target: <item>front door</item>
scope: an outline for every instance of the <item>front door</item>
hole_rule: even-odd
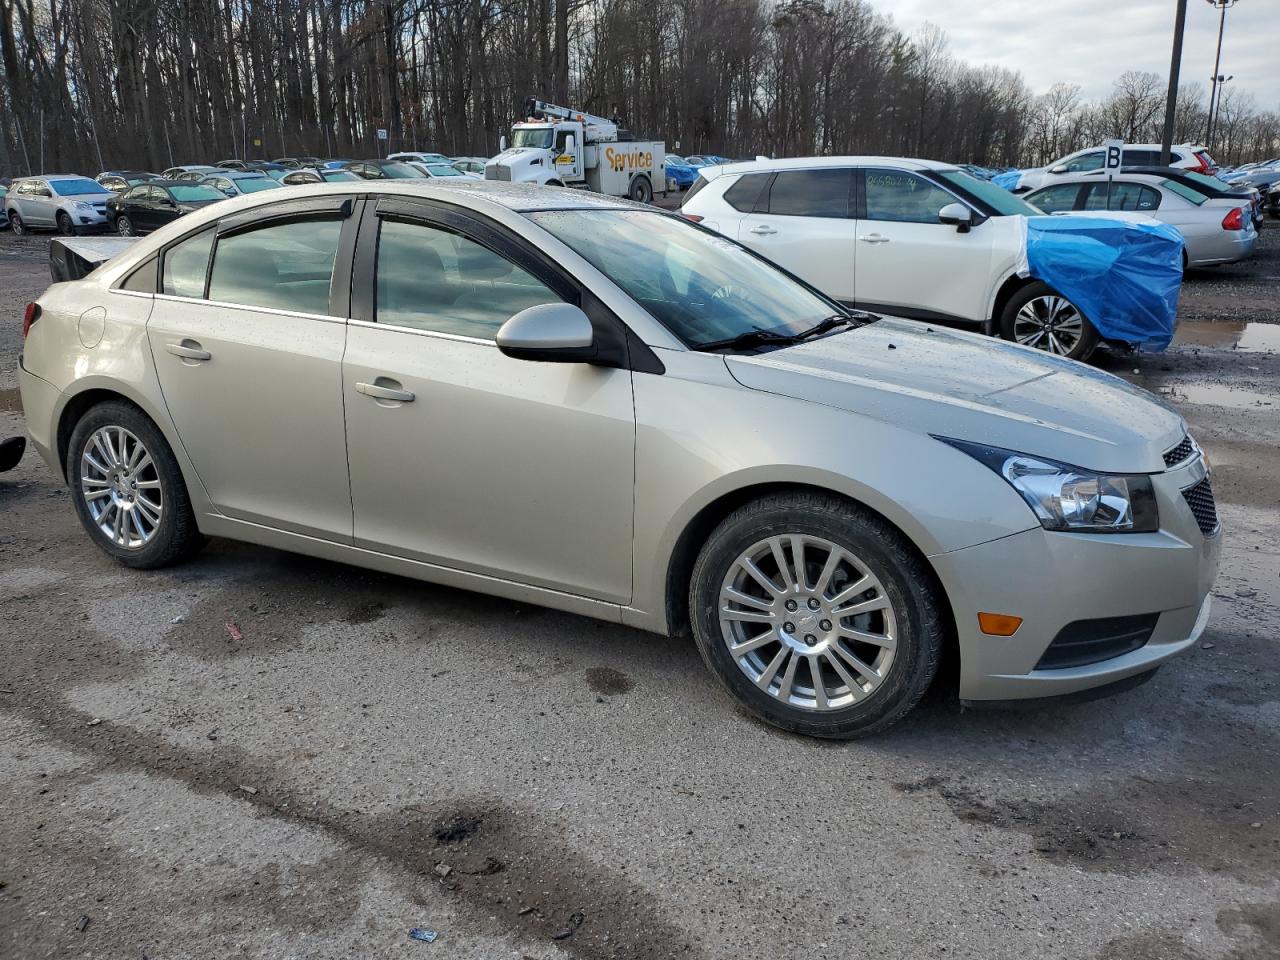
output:
[[[567,282],[530,258],[517,239],[459,215],[409,201],[381,201],[376,218],[367,210],[361,235],[355,292],[343,376],[356,545],[509,580],[619,603],[630,601],[635,425],[630,371],[575,363],[529,362],[504,356],[493,341],[498,328],[515,313],[534,304],[577,298]]]
[[[740,219],[737,240],[808,282],[832,298],[850,303],[855,300],[855,222],[851,219],[852,171],[846,167],[779,171],[756,201],[753,211]]]
[[[857,222],[857,303],[860,307],[920,318],[957,319],[978,322],[986,319],[988,293],[991,285],[991,263],[994,235],[1002,226],[996,222],[977,223],[967,232],[960,232],[955,225],[941,224],[937,217],[942,208],[958,201],[956,196],[915,173],[896,169],[868,168],[864,171],[864,209]]]
[[[349,544],[352,526],[341,386],[341,359],[345,344],[347,285],[332,282],[335,272],[349,279],[349,258],[338,257],[341,233],[349,223],[338,200],[296,205],[288,216],[233,220],[170,247],[163,255],[162,289],[148,323],[148,335],[164,397],[182,443],[215,507],[227,516]]]

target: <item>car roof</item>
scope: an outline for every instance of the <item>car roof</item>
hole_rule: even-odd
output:
[[[271,179],[261,170],[237,170],[224,168],[223,170],[215,175],[229,179],[253,179],[262,178]]]
[[[60,181],[75,180],[88,180],[93,181],[92,177],[76,174],[40,174],[17,179],[28,180]]]
[[[762,159],[734,162],[702,169],[713,176],[753,172],[770,172],[800,169],[816,169],[837,167],[878,165],[895,167],[908,170],[955,170],[959,168],[954,164],[923,159],[879,156],[816,156],[778,159]],[[702,153],[693,156],[708,156]]]

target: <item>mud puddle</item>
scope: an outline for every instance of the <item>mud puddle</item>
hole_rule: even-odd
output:
[[[1178,325],[1173,342],[1175,346],[1195,346],[1255,352],[1280,352],[1280,324],[1244,322],[1183,321]]]

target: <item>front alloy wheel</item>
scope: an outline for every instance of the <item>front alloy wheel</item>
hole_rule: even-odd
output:
[[[1001,321],[1001,333],[1005,339],[1058,356],[1080,361],[1087,360],[1096,347],[1099,339],[1096,329],[1075,304],[1041,281],[1034,281],[1017,291],[1006,305]]]
[[[936,673],[945,629],[935,583],[924,559],[894,526],[859,505],[830,494],[797,491],[764,496],[729,515],[709,537],[696,562],[690,584],[690,620],[700,652],[713,673],[750,713],[782,729],[820,737],[850,738],[878,732],[900,719],[918,702]]]

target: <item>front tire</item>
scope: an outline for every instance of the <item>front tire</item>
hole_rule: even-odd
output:
[[[64,212],[60,212],[56,217],[56,221],[58,232],[65,236],[73,236],[77,235],[77,229],[69,215]]]
[[[1042,281],[1034,281],[1018,289],[1005,306],[1000,323],[1001,334],[1004,339],[1043,350],[1054,355],[1083,362],[1091,356],[1100,341],[1095,327],[1073,303]]]
[[[200,533],[178,463],[167,442],[151,420],[136,407],[121,401],[108,401],[90,409],[75,426],[67,450],[67,480],[79,518],[92,540],[103,550],[128,567],[150,569],[169,565],[193,555],[206,542]]]
[[[942,610],[928,567],[898,531],[876,514],[831,494],[799,493],[767,495],[735,511],[714,530],[699,554],[690,585],[690,616],[697,646],[712,673],[750,713],[783,730],[819,737],[850,739],[880,732],[899,720],[917,704],[937,672],[944,634]]]

